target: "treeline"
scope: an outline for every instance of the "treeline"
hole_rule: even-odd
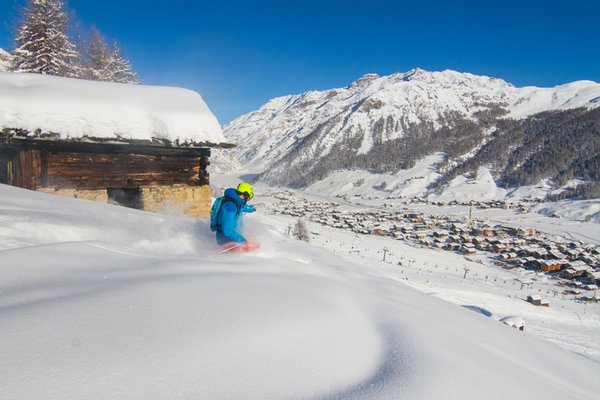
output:
[[[327,152],[321,144],[332,129],[339,129],[344,113],[338,115],[320,125],[303,139],[281,159],[264,172],[259,178],[273,184],[295,187],[304,187],[327,177],[331,171],[361,169],[376,173],[391,173],[410,168],[420,159],[437,152],[443,152],[446,158],[436,166],[442,177],[432,185],[431,190],[438,190],[457,176],[475,172],[482,166],[489,167],[499,185],[508,189],[537,184],[543,179],[551,178],[557,189],[572,179],[580,179],[583,183],[558,195],[548,197],[550,201],[565,198],[600,198],[600,108],[545,112],[520,120],[502,118],[507,112],[501,105],[494,105],[477,114],[478,121],[465,119],[460,113],[449,113],[440,120],[443,128],[435,129],[431,121],[402,127],[405,134],[401,139],[383,140],[393,130],[397,130],[401,122],[383,118],[373,125],[370,132],[366,132],[349,128],[342,141],[337,143]],[[359,155],[359,149],[366,134],[373,136],[375,142],[368,153]]]
[[[25,6],[21,8],[16,26],[18,26],[15,39],[16,48],[10,52],[11,56],[8,71],[34,73],[92,80],[137,84],[139,80],[137,73],[133,71],[131,63],[124,57],[120,48],[116,42],[109,46],[104,37],[97,28],[93,27],[85,32],[81,28],[74,41],[69,33],[73,31],[70,24],[71,19],[67,11],[65,2],[58,0],[28,0]]]

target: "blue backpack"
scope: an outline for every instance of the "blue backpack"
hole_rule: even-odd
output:
[[[212,232],[215,232],[221,229],[218,223],[218,219],[221,208],[223,204],[227,201],[233,201],[232,199],[222,196],[217,198],[213,204],[211,209],[210,220],[210,228]]]

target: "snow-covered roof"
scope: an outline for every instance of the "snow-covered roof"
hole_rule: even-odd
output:
[[[184,142],[207,142],[218,143],[225,142],[219,122],[202,98],[197,92],[182,88],[100,82],[35,74],[0,72],[0,128],[18,128],[32,132],[39,129],[43,132],[57,132],[61,138],[80,138],[85,136],[100,138],[114,138],[118,136],[128,139],[143,140],[160,139]]]
[[[506,316],[508,317],[501,318],[500,321],[501,322],[509,326],[517,328],[520,328],[525,326],[525,322],[523,318],[516,316]]]

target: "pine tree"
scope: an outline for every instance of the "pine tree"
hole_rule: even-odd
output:
[[[115,42],[113,45],[113,49],[110,68],[112,75],[111,81],[115,82],[131,84],[139,84],[140,82],[139,78],[136,72],[133,71],[131,63],[123,57],[121,50]]]
[[[89,45],[86,53],[84,71],[85,69],[84,78],[91,80],[135,84],[139,84],[139,77],[132,69],[131,63],[124,58],[120,48],[117,43],[113,43],[113,48],[110,50],[103,35],[94,26],[91,30]]]
[[[79,57],[77,50],[67,36],[69,18],[66,12],[64,3],[60,0],[28,0],[27,4],[22,10],[21,18],[22,22],[16,37],[17,48],[13,53],[13,57],[10,70],[17,72],[28,72],[70,77],[78,77],[78,71],[76,63]]]
[[[113,60],[113,56],[107,45],[105,40],[101,33],[94,27],[91,30],[90,42],[88,47],[84,69],[84,76],[86,79],[98,81],[112,81],[113,77],[111,67]]]
[[[307,228],[305,223],[302,219],[298,219],[295,225],[293,230],[293,234],[294,238],[307,242],[309,241],[309,237]]]

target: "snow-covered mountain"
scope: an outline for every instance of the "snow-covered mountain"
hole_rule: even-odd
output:
[[[545,111],[572,109],[580,107],[595,107],[600,105],[600,84],[590,81],[579,81],[551,88],[524,87],[518,88],[500,79],[452,71],[432,72],[417,69],[404,73],[399,73],[381,77],[373,74],[365,75],[347,87],[323,91],[315,91],[273,99],[256,111],[242,116],[223,127],[227,140],[240,144],[235,154],[239,160],[249,166],[266,170],[263,178],[274,183],[301,186],[324,178],[333,170],[359,168],[388,171],[394,168],[377,162],[403,164],[397,161],[404,156],[385,146],[401,138],[413,137],[411,146],[426,144],[433,139],[450,143],[470,141],[455,151],[459,156],[472,156],[485,142],[492,129],[491,121],[501,116],[520,119]],[[431,136],[445,127],[459,130],[462,137],[454,139],[444,132]],[[414,155],[423,151],[423,157],[437,152],[424,149],[413,150],[404,148]],[[312,174],[312,178],[290,179],[289,173]],[[368,159],[350,167],[355,161],[347,161],[361,155]],[[422,156],[406,163],[408,168]],[[477,133],[469,121],[479,126]],[[444,144],[437,150],[446,151]]]
[[[336,142],[360,132],[367,132],[361,143],[360,152],[367,152],[383,129],[383,141],[401,137],[408,126],[429,122],[435,127],[440,127],[447,113],[457,112],[472,119],[476,113],[497,106],[507,108],[510,116],[523,117],[542,111],[600,105],[600,84],[589,81],[581,81],[551,88],[524,87],[518,88],[500,79],[447,70],[442,72],[429,72],[418,68],[408,72],[380,77],[374,74],[365,75],[347,87],[323,91],[314,91],[272,99],[258,110],[242,116],[224,126],[224,133],[227,139],[240,144],[238,152],[241,160],[253,164],[266,164],[278,159],[298,142],[320,125],[328,124],[327,135],[319,145],[321,151],[327,152]]]

